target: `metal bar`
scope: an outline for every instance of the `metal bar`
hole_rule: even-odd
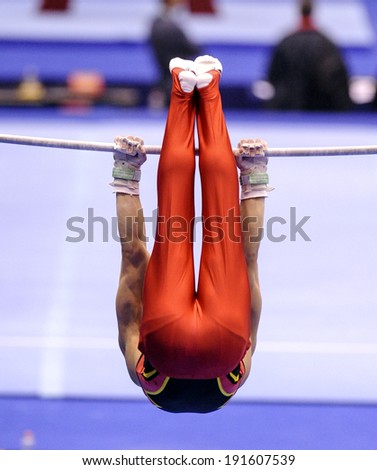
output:
[[[5,134],[0,134],[0,143],[56,148],[64,149],[93,151],[106,152],[114,152],[114,144],[100,142],[57,139]],[[266,154],[270,157],[297,157],[342,156],[373,155],[377,155],[377,145],[371,145],[369,146],[330,147],[294,148],[268,148]],[[144,146],[148,155],[159,155],[161,151],[161,146]],[[232,152],[236,152],[235,147]],[[198,155],[198,148],[196,152]]]

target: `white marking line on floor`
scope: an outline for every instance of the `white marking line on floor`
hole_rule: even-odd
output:
[[[10,348],[41,349],[45,348],[52,349],[88,349],[111,350],[118,350],[117,338],[91,337],[26,336],[0,336],[0,349]],[[300,354],[304,353],[319,354],[344,354],[377,355],[377,343],[356,343],[306,342],[291,342],[269,341],[260,341],[257,347],[257,351],[261,353],[281,353]]]
[[[2,336],[0,339],[0,348],[27,348],[34,349],[32,348],[41,349],[45,348],[52,349],[117,349],[118,347],[116,338],[84,337],[69,337],[47,336]]]

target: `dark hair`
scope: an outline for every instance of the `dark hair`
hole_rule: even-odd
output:
[[[301,15],[305,17],[307,17],[311,15],[313,7],[313,4],[311,0],[301,0]]]
[[[199,380],[181,379],[177,379],[169,378],[169,385],[160,393],[156,395],[145,393],[152,403],[161,409],[173,413],[209,413],[217,410],[224,406],[226,402],[230,399],[232,395],[224,395],[220,390],[216,379]]]

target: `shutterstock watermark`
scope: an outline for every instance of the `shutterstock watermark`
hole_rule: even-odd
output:
[[[77,243],[85,241],[90,243],[97,241],[103,242],[116,241],[131,242],[136,237],[147,244],[151,238],[145,235],[150,231],[144,229],[151,224],[151,231],[154,242],[163,243],[167,241],[172,243],[195,242],[197,225],[202,226],[202,239],[204,243],[220,243],[224,241],[225,237],[232,242],[240,242],[242,237],[251,242],[256,242],[265,238],[274,243],[281,243],[287,241],[294,242],[300,239],[309,243],[311,239],[304,228],[312,216],[305,215],[299,218],[296,207],[289,207],[289,217],[275,216],[269,217],[264,223],[264,228],[258,226],[258,219],[254,216],[249,216],[242,219],[236,215],[234,209],[230,209],[225,216],[194,217],[190,221],[181,216],[173,216],[166,218],[159,215],[157,208],[152,212],[152,216],[143,216],[142,210],[135,216],[126,216],[122,222],[116,217],[107,218],[94,214],[94,208],[88,208],[86,217],[78,216],[70,217],[65,224],[70,234],[65,238],[68,243]],[[118,231],[118,222],[121,222],[122,230],[122,241]]]

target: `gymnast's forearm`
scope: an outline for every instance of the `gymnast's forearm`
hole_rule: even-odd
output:
[[[130,290],[136,301],[141,299],[142,287],[145,271],[149,256],[146,248],[145,231],[143,211],[139,197],[118,193],[116,197],[118,227],[121,246],[122,257],[121,270],[121,280],[128,281],[127,290]]]
[[[138,257],[140,253],[146,249],[146,242],[144,218],[143,210],[139,196],[120,193],[117,193],[116,198],[118,229],[122,250],[122,254],[126,261],[130,262],[133,265],[138,263]]]

